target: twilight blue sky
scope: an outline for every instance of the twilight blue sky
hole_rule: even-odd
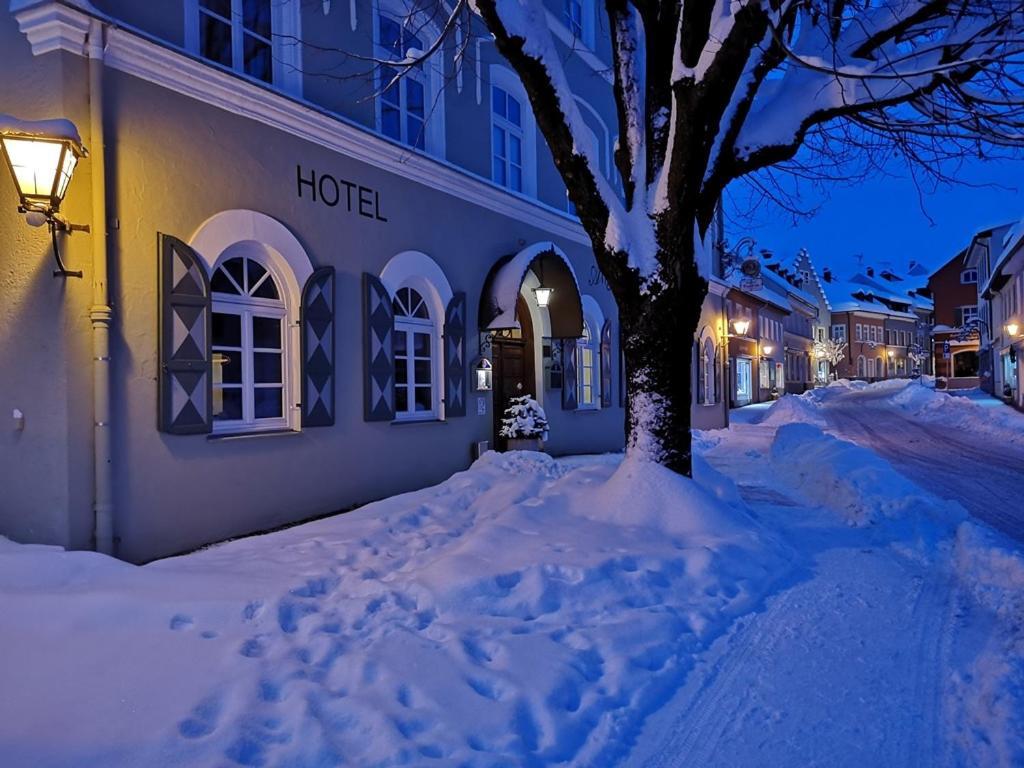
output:
[[[846,275],[857,265],[856,254],[864,254],[865,263],[891,261],[898,270],[904,270],[910,259],[917,259],[933,271],[966,245],[976,230],[1024,217],[1024,160],[984,162],[974,159],[964,162],[956,177],[978,186],[945,186],[919,194],[907,171],[893,170],[890,176],[871,178],[853,185],[831,184],[826,193],[809,189],[800,199],[804,207],[822,206],[812,218],[799,220],[794,227],[791,216],[773,207],[762,208],[747,222],[727,218],[727,240],[734,241],[747,234],[754,236],[760,246],[781,254],[792,253],[806,246],[819,269],[828,265]]]

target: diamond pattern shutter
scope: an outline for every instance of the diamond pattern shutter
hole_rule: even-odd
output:
[[[159,331],[158,430],[173,434],[198,434],[212,432],[212,358],[210,344],[210,288],[205,269],[194,250],[177,238],[161,234],[159,238]]]
[[[446,310],[444,330],[445,370],[445,417],[461,417],[466,415],[466,399],[467,395],[466,374],[466,298],[464,293],[458,292],[453,296]]]
[[[610,407],[612,403],[612,332],[610,320],[606,319],[601,329],[600,344],[600,350],[601,394],[600,399],[602,407]]]
[[[577,375],[577,339],[561,339],[562,349],[563,383],[562,390],[562,410],[576,410],[578,406]]]
[[[392,298],[383,283],[374,275],[363,273],[365,350],[364,369],[364,417],[366,421],[390,421],[394,419],[394,378],[393,321]]]
[[[301,407],[303,427],[315,427],[332,426],[335,421],[335,290],[335,272],[333,266],[318,268],[309,278],[303,290],[301,326],[302,331],[302,359],[303,365]]]

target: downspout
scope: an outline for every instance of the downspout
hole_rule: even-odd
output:
[[[102,22],[95,19],[90,22],[88,53],[92,197],[93,301],[90,313],[93,341],[94,404],[94,538],[96,551],[106,554],[114,554],[111,439],[110,432],[111,407],[110,388],[110,329],[112,310],[109,304],[105,156],[103,117],[104,111],[103,87],[104,51]]]

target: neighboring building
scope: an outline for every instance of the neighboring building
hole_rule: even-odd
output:
[[[439,481],[467,464],[482,448],[501,445],[496,426],[508,397],[529,393],[541,400],[552,428],[547,446],[553,454],[621,450],[624,419],[617,312],[578,220],[567,211],[566,191],[536,128],[524,90],[481,31],[469,65],[453,44],[391,87],[392,67],[365,78],[366,60],[404,57],[439,31],[394,0],[312,3],[295,0],[168,0],[164,2],[20,0],[0,13],[0,50],[6,72],[0,111],[25,120],[64,117],[76,123],[91,154],[78,164],[61,213],[77,225],[93,222],[93,233],[59,236],[65,259],[83,278],[52,279],[47,231],[26,227],[9,178],[0,184],[0,239],[6,246],[0,317],[8,331],[0,348],[0,401],[16,421],[0,442],[5,481],[0,533],[20,541],[92,547],[95,519],[111,521],[117,554],[140,562],[319,515]],[[610,92],[585,85],[610,75],[610,48],[593,3],[581,3],[567,26],[555,11],[548,19],[582,93],[593,93],[593,103],[579,102],[611,183],[615,112]],[[695,389],[695,424],[724,427],[724,283],[714,280],[696,342],[711,361]],[[474,370],[484,356],[492,363],[493,391],[476,390]],[[111,413],[93,409],[93,393],[110,371]],[[92,348],[110,326],[110,352]],[[538,299],[541,286],[555,289],[546,307]],[[93,269],[109,257],[109,274]]]
[[[959,252],[929,277],[928,288],[934,302],[934,325],[932,331],[932,350],[937,386],[945,386],[952,389],[978,387],[979,381],[981,340],[979,332],[978,281],[979,269],[968,264],[968,248]]]
[[[765,268],[785,281],[784,289],[790,304],[790,312],[784,320],[786,392],[801,393],[813,387],[815,383],[827,381],[827,363],[817,359],[814,353],[815,342],[826,339],[829,313],[828,304],[812,261],[806,250],[802,249],[792,259],[780,258],[772,254],[766,257]]]
[[[990,343],[993,359],[994,393],[1018,408],[1024,409],[1024,393],[1021,385],[1024,372],[1024,219],[1014,225],[993,233],[987,258],[979,259],[979,294],[986,303],[989,315]]]
[[[983,292],[982,287],[988,283],[995,261],[1002,253],[1004,239],[1011,229],[1012,224],[1006,224],[1001,226],[976,232],[968,248],[965,260],[965,269],[973,269],[977,271],[978,291],[977,301],[979,321],[976,326],[979,345],[979,381],[980,387],[991,394],[1002,396],[1002,389],[996,385],[1002,363],[998,358],[996,340],[1001,338],[1003,332],[994,303],[1001,309],[1001,302],[993,295],[991,299]]]
[[[918,348],[927,350],[927,336],[932,310],[931,300],[914,286],[916,280],[900,275],[887,264],[880,267],[862,266],[849,280],[839,281],[830,268],[823,269],[822,281],[831,311],[830,337],[847,342],[846,357],[835,367],[839,378],[863,379],[871,381],[909,376],[923,371],[913,362],[912,353]]]
[[[725,280],[731,285],[725,302],[729,333],[729,359],[730,405],[738,407],[776,398],[786,392],[785,346],[784,323],[791,310],[784,282],[764,271],[758,288],[744,288],[742,278],[735,273]]]

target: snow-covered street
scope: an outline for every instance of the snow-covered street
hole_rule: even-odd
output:
[[[696,483],[618,456],[553,459],[533,453],[492,454],[438,486],[369,505],[352,513],[137,568],[96,554],[0,543],[0,734],[3,766],[277,765],[601,766],[1015,766],[1024,762],[1024,557],[1017,543],[971,521],[959,502],[984,476],[974,469],[956,484],[933,485],[933,473],[916,475],[873,454],[882,420],[912,435],[983,434],[985,444],[1024,438],[1015,414],[908,388],[905,383],[867,388],[842,384],[784,400],[733,428],[699,435]],[[865,442],[861,447],[835,438],[829,431]]]

